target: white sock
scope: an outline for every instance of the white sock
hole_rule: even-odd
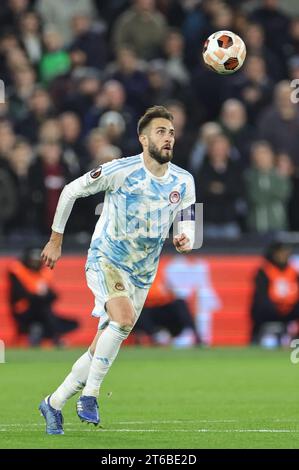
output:
[[[64,381],[50,397],[49,404],[54,408],[58,410],[62,409],[68,399],[70,398],[83,388],[86,382],[88,375],[92,359],[92,356],[89,350],[88,350],[75,362],[69,375],[65,379]]]
[[[85,388],[83,390],[82,395],[98,397],[100,387],[103,380],[110,368],[119,351],[122,341],[127,338],[131,330],[123,328],[121,328],[117,322],[110,321],[108,326],[98,340],[93,358],[91,364]]]

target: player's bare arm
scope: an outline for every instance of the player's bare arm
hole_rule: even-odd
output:
[[[61,250],[63,238],[63,234],[54,231],[53,230],[49,241],[45,246],[41,254],[41,257],[46,266],[47,266],[51,269],[53,269],[54,268],[56,263],[61,256]]]

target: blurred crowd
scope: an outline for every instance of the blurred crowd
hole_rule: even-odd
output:
[[[48,234],[60,193],[64,185],[88,170],[112,159],[140,153],[136,130],[137,120],[149,105],[166,105],[175,116],[176,142],[173,162],[190,171],[196,180],[197,201],[205,203],[205,232],[207,236],[235,238],[245,232],[266,233],[281,230],[299,231],[299,214],[296,203],[299,195],[299,117],[296,88],[291,86],[291,80],[299,77],[299,17],[285,13],[279,0],[262,0],[251,7],[251,1],[191,0],[2,0],[0,15],[0,70],[5,89],[5,100],[0,106],[0,234],[4,240],[13,241]],[[242,69],[233,76],[220,76],[204,67],[201,55],[203,43],[212,32],[226,29],[238,33],[247,45],[247,58]],[[95,207],[102,200],[100,195],[77,201],[68,226],[70,233],[90,234],[96,221]]]

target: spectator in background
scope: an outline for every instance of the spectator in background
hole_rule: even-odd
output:
[[[249,156],[251,143],[256,137],[253,126],[248,125],[246,109],[241,101],[234,99],[228,99],[223,104],[220,116],[220,123],[223,132],[229,139],[235,150],[232,156],[233,159],[237,160],[241,167],[244,168],[248,167],[250,163]]]
[[[233,25],[234,17],[232,8],[224,2],[220,2],[220,3],[217,9],[215,9],[211,22],[213,31],[229,30],[229,31],[233,30]]]
[[[204,235],[213,238],[237,238],[240,234],[240,228],[238,224],[238,201],[242,198],[243,192],[243,185],[242,178],[238,164],[230,158],[231,148],[230,144],[226,136],[222,135],[218,135],[213,138],[209,144],[207,154],[196,178],[195,184],[197,191],[197,200],[204,203],[205,218],[204,231]]]
[[[46,29],[43,35],[43,40],[45,48],[45,52],[43,54],[39,65],[39,69],[41,81],[45,84],[49,83],[55,78],[61,75],[65,74],[70,70],[71,66],[71,60],[68,52],[64,49],[62,36],[60,34],[56,29],[52,28],[53,29]]]
[[[78,115],[72,112],[65,112],[59,115],[59,124],[61,132],[63,151],[63,153],[67,161],[72,161],[77,162],[80,168],[83,174],[85,169],[87,163],[88,163],[87,159],[86,150],[82,142],[81,137],[82,128],[81,127],[81,122]]]
[[[100,15],[105,21],[107,24],[109,38],[111,34],[111,29],[113,29],[114,24],[118,17],[122,13],[130,7],[132,0],[109,0],[109,2],[101,0],[94,0],[94,2]]]
[[[287,42],[284,46],[284,54],[287,60],[291,58],[291,57],[295,55],[299,55],[299,16],[297,16],[292,18],[289,27],[288,41]]]
[[[38,140],[41,141],[60,141],[62,136],[61,130],[58,119],[57,119],[53,117],[45,120],[41,125],[39,129],[38,136]]]
[[[8,97],[7,97],[5,102],[0,103],[0,122],[3,120],[10,120],[11,118],[10,112],[9,109],[9,101]],[[0,159],[1,161],[1,157],[0,155]]]
[[[136,116],[126,103],[126,93],[122,84],[115,80],[109,80],[104,83],[102,90],[97,96],[94,101],[94,105],[86,115],[85,122],[86,132],[99,125],[102,116],[108,112],[114,112],[108,116],[120,115],[121,119],[118,119],[119,125],[121,120],[125,125],[119,135],[119,137],[122,137],[122,142],[112,142],[121,147],[124,152],[127,148],[131,147],[131,143],[137,141],[135,134],[136,134]],[[126,128],[126,135],[123,134]]]
[[[15,49],[21,48],[16,35],[12,32],[7,32],[3,32],[0,38],[0,58],[1,74],[1,78],[8,86],[11,82],[11,73],[8,67],[7,62],[8,55]]]
[[[192,129],[188,128],[187,124],[188,124],[186,112],[184,105],[178,101],[171,101],[166,103],[166,107],[172,114],[174,118],[175,133],[176,143],[174,149],[173,163],[185,169],[189,169],[189,160],[192,148],[194,144],[195,138],[194,133]]]
[[[234,12],[234,25],[232,31],[236,32],[241,38],[245,38],[247,30],[250,24],[246,12],[239,8],[239,2],[238,0],[235,1],[238,3],[238,5]],[[246,42],[246,46],[247,48],[247,44]],[[233,2],[228,2],[231,3]]]
[[[8,158],[11,151],[14,145],[16,140],[16,136],[13,130],[12,125],[10,121],[6,119],[2,120],[0,120],[0,165],[7,167]]]
[[[273,84],[272,80],[267,73],[265,61],[263,57],[259,56],[248,55],[243,67],[239,75],[232,77],[229,86],[230,89],[228,93],[229,95],[242,101],[246,107],[248,118],[250,124],[256,125],[258,118],[265,107],[271,103],[273,88]]]
[[[197,125],[210,121],[216,121],[218,118],[220,110],[224,100],[229,96],[234,96],[233,92],[230,89],[233,79],[231,76],[226,76],[211,72],[208,68],[203,65],[202,60],[202,55],[201,51],[198,55],[196,64],[193,71],[191,79],[191,85],[194,96],[194,104],[192,108],[192,113],[195,112],[196,122]]]
[[[17,67],[13,74],[13,85],[8,89],[9,101],[9,109],[11,117],[16,121],[23,119],[26,115],[28,111],[28,101],[34,91],[35,85],[36,75],[35,71],[33,67],[27,66]]]
[[[22,48],[20,47],[15,47],[10,50],[11,51],[6,51],[5,56],[6,63],[8,74],[9,72],[10,76],[14,73],[16,69],[20,68],[24,67],[22,68],[30,67],[30,63],[26,54]]]
[[[34,11],[28,11],[22,15],[19,20],[19,31],[20,39],[21,43],[24,48],[31,63],[35,65],[39,63],[42,55],[41,22],[38,14]]]
[[[270,49],[265,45],[265,36],[264,31],[262,27],[259,23],[249,23],[244,33],[244,37],[243,38],[246,45],[247,55],[252,56],[259,56],[264,58],[266,64],[266,68],[269,76],[275,79],[275,81],[285,78],[286,73],[285,70],[285,66],[283,58],[276,53]]]
[[[14,191],[16,198],[16,208],[12,215],[7,222],[6,227],[6,231],[10,237],[17,238],[27,237],[37,232],[33,222],[31,200],[31,188],[29,180],[29,169],[34,157],[33,150],[27,141],[18,137],[8,157],[8,160],[10,172],[13,179],[12,190]]]
[[[4,233],[6,223],[12,218],[16,212],[17,208],[17,197],[14,188],[13,182],[11,176],[9,172],[0,162],[0,205],[1,209],[0,214],[0,240],[2,240]]]
[[[39,153],[38,157],[31,167],[29,177],[32,190],[32,210],[35,214],[35,223],[41,233],[46,233],[51,227],[53,217],[60,194],[63,188],[70,180],[71,176],[67,166],[62,160],[62,149],[60,144],[55,141],[42,141],[39,146]]]
[[[199,57],[201,53],[201,46],[206,38],[213,32],[211,29],[210,20],[214,13],[219,7],[221,3],[219,0],[183,0],[179,2],[183,11],[177,20],[180,24],[181,30],[185,40],[185,54],[187,63],[189,68],[192,69],[197,65]]]
[[[252,148],[251,159],[252,157],[252,167],[248,169],[245,177],[247,193],[248,209],[248,227],[250,231],[260,233],[278,230],[285,230],[288,228],[287,211],[287,206],[291,191],[291,182],[289,177],[278,172],[275,167],[274,154],[269,144],[265,141],[255,142]]]
[[[261,137],[269,142],[276,152],[287,152],[291,157],[296,167],[299,167],[299,154],[298,150],[299,146],[299,114],[298,105],[292,98],[292,93],[294,90],[288,81],[282,81],[275,86],[274,97],[274,104],[265,111],[261,117],[258,124],[258,129]]]
[[[288,16],[279,8],[279,0],[262,0],[262,5],[255,9],[252,13],[250,19],[260,24],[265,32],[266,42],[267,46],[273,51],[280,56],[282,55],[284,45],[287,41],[288,34],[289,20]]]
[[[250,314],[252,322],[251,343],[255,344],[261,342],[263,331],[263,326],[270,322],[277,322],[282,323],[287,326],[291,322],[299,319],[299,296],[298,275],[296,271],[290,264],[289,260],[291,253],[291,247],[284,243],[278,241],[271,244],[268,248],[261,266],[258,271],[255,278],[255,286]]]
[[[87,152],[88,159],[88,163],[85,170],[86,171],[92,166],[93,168],[98,165],[93,162],[97,162],[98,156],[102,150],[110,144],[109,140],[103,129],[95,128],[88,135],[85,143]]]
[[[290,197],[288,203],[287,209],[289,224],[289,230],[292,231],[299,232],[299,213],[298,209],[299,193],[299,169],[295,167],[294,163],[290,157],[287,153],[280,153],[277,157],[277,170],[279,174],[291,180],[291,192]]]
[[[119,16],[115,24],[113,36],[114,46],[116,50],[123,46],[134,47],[138,56],[146,60],[148,60],[159,57],[161,49],[163,45],[167,30],[167,24],[165,18],[155,7],[155,0],[134,0],[132,7]]]
[[[126,126],[125,121],[121,114],[115,111],[106,111],[101,117],[99,121],[99,129],[102,130],[108,139],[108,141],[113,145],[118,146],[123,149],[125,145],[125,136]]]
[[[297,55],[295,55],[290,58],[287,65],[288,66],[289,76],[290,81],[298,79],[299,75],[299,54]],[[296,84],[297,87],[297,82],[295,82]],[[298,95],[298,93],[295,95],[297,95],[296,98]]]
[[[101,90],[102,84],[101,77],[99,71],[93,68],[87,67],[78,67],[71,73],[71,81],[72,83],[65,96],[61,96],[60,111],[71,111],[79,115],[83,121],[91,110],[97,97]],[[93,126],[89,127],[86,124],[86,129],[83,129],[83,132],[88,132],[90,128],[95,126],[93,122]]]
[[[165,60],[167,72],[170,78],[174,81],[177,86],[182,87],[189,86],[190,82],[190,74],[185,64],[184,58],[184,54],[185,42],[183,36],[179,30],[172,29],[168,31],[163,47],[163,55]]]
[[[71,19],[77,14],[84,14],[92,18],[97,18],[96,11],[93,0],[37,0],[37,4],[36,7],[42,19],[46,29],[55,27],[62,37],[64,45],[68,45],[73,40],[73,36],[71,26]]]
[[[223,133],[221,127],[218,123],[214,122],[207,122],[201,126],[198,135],[198,137],[193,147],[191,152],[189,161],[190,167],[190,171],[193,175],[197,174],[202,165],[205,156],[210,143],[214,137],[219,135]]]
[[[59,119],[55,118],[50,118],[45,121],[40,127],[39,132],[39,142],[57,143],[62,146],[62,162],[67,166],[70,176],[74,178],[80,176],[80,164],[79,160],[74,152],[68,152],[62,145],[62,130]]]
[[[167,101],[171,100],[174,95],[175,87],[173,82],[167,73],[166,66],[165,62],[161,59],[156,59],[149,62],[147,70],[147,76],[149,84],[148,93],[148,103],[156,103],[159,105],[161,105]],[[177,98],[180,99],[179,92]]]
[[[140,60],[134,49],[128,46],[121,46],[116,52],[116,61],[106,68],[106,72],[110,80],[111,79],[120,82],[124,87],[126,94],[126,103],[137,115],[143,112],[147,105],[148,95],[148,89],[149,85],[145,70],[146,66],[145,62]]]
[[[51,102],[50,95],[48,91],[40,86],[36,85],[31,95],[28,100],[28,111],[24,117],[16,122],[15,128],[17,133],[25,137],[31,143],[36,144],[38,140],[39,127],[49,118],[53,116],[54,112]]]
[[[82,14],[77,14],[73,16],[71,21],[73,34],[73,40],[70,45],[70,51],[78,51],[84,54],[84,65],[88,67],[93,67],[100,70],[103,70],[106,64],[107,56],[107,46],[105,36],[105,28],[103,24],[98,22],[93,23],[90,16]]]
[[[30,6],[30,0],[8,0],[4,2],[1,2],[0,25],[2,32],[5,28],[9,31],[16,30],[18,25],[19,20],[28,10]]]
[[[22,259],[13,261],[8,268],[9,288],[9,297],[12,315],[17,325],[18,333],[29,335],[29,342],[31,346],[39,346],[43,338],[47,338],[51,340],[55,346],[62,346],[61,335],[78,328],[78,321],[59,317],[54,313],[52,305],[57,298],[57,295],[51,286],[51,272],[42,266],[40,255],[41,249],[34,247],[25,249]]]

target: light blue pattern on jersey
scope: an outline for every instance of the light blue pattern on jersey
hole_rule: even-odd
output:
[[[144,167],[141,155],[117,161],[105,169],[105,176],[112,175],[117,171],[122,171],[126,173],[123,183],[115,190],[106,192],[104,207],[100,223],[101,227],[97,232],[97,226],[94,234],[88,255],[87,265],[92,265],[93,269],[97,268],[99,257],[107,258],[118,267],[129,273],[130,278],[135,286],[147,288],[151,285],[156,272],[159,258],[163,245],[175,216],[180,208],[186,194],[187,186],[191,180],[191,175],[187,172],[178,168],[174,165],[169,165],[169,172],[167,178],[159,179],[152,176]],[[174,191],[179,195],[179,200],[174,199],[170,200],[170,196]]]
[[[106,175],[110,175],[116,172],[117,171],[119,171],[120,165],[121,163],[121,168],[123,169],[127,167],[131,166],[137,163],[137,162],[140,163],[140,157],[138,154],[138,156],[127,158],[126,158],[122,160],[117,160],[109,166],[109,170],[108,168],[105,173]]]

